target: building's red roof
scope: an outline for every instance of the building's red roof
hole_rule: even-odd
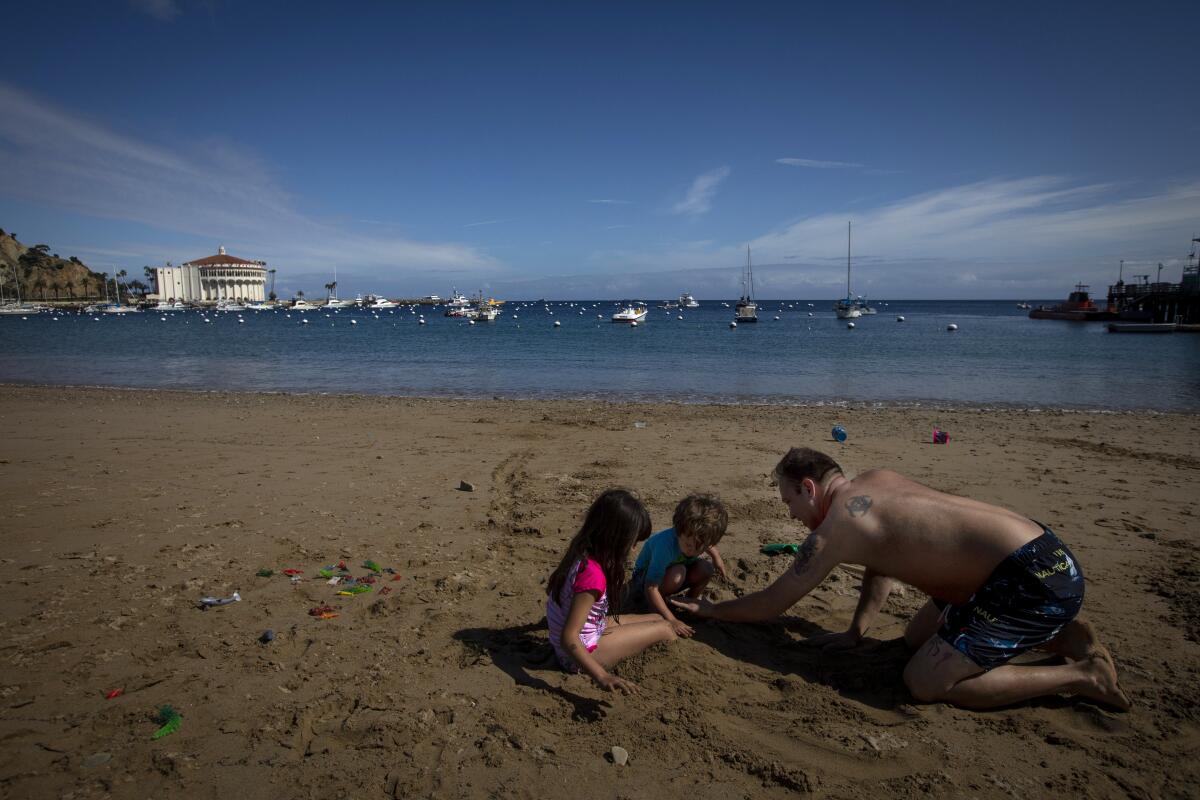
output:
[[[186,265],[205,266],[232,265],[243,265],[256,267],[260,267],[264,266],[262,262],[251,261],[228,255],[220,254],[186,262]]]

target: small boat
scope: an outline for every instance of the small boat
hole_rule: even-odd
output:
[[[700,303],[694,299],[694,298],[690,293],[686,293],[681,294],[678,300],[678,307],[692,309],[700,307]]]
[[[612,315],[611,321],[615,323],[639,323],[644,321],[647,315],[648,310],[645,304],[639,301],[629,301],[621,304],[621,309]]]
[[[171,303],[165,302],[160,302],[155,305],[152,310],[159,313],[174,312],[183,311],[187,310],[187,306],[179,300]]]
[[[456,291],[456,288],[452,288],[452,295],[450,299],[446,304],[448,309],[466,309],[470,304],[470,300],[464,295]],[[447,313],[446,316],[462,316],[460,315]]]
[[[38,309],[23,306],[17,303],[9,303],[4,305],[0,305],[0,315],[26,315],[32,313],[38,313]]]
[[[1024,301],[1020,301],[1015,305],[1019,309],[1028,310],[1032,308],[1032,305],[1029,303]]]
[[[743,277],[743,294],[735,306],[735,323],[748,323],[757,322],[757,305],[753,298],[753,279],[750,247],[747,245],[747,262]]]
[[[1109,323],[1107,327],[1109,332],[1114,333],[1173,333],[1177,331],[1179,326],[1175,322],[1167,323],[1150,323],[1118,322],[1116,323]]]
[[[246,310],[246,306],[242,303],[226,301],[220,301],[215,310],[225,312],[238,312]]]
[[[302,298],[299,298],[293,302],[290,310],[297,311],[304,311],[315,310],[316,306],[309,303]]]
[[[1071,292],[1066,302],[1055,305],[1051,307],[1040,306],[1030,311],[1028,316],[1032,319],[1048,319],[1074,321],[1098,321],[1116,319],[1118,315],[1112,310],[1099,308],[1090,298],[1087,285],[1081,283],[1076,285],[1075,291]]]
[[[131,306],[126,306],[119,303],[109,303],[99,307],[99,311],[102,313],[113,314],[121,314],[137,312],[138,308]]]

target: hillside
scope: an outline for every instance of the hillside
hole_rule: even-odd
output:
[[[14,297],[14,280],[19,281],[21,299],[28,301],[41,301],[103,298],[106,274],[94,272],[75,257],[65,258],[50,252],[50,248],[42,243],[28,248],[6,231],[0,228],[0,282],[5,299]]]

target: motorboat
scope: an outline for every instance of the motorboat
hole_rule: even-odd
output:
[[[377,310],[384,309],[393,309],[400,305],[387,299],[388,298],[373,295],[368,295],[366,308]]]
[[[470,304],[470,300],[464,295],[458,292],[456,288],[452,288],[452,297],[447,301],[446,305],[448,309],[466,309]],[[460,316],[447,313],[446,316]]]
[[[216,310],[223,312],[238,312],[246,310],[246,307],[243,303],[223,301],[218,303]]]
[[[276,305],[266,302],[254,302],[246,304],[246,310],[257,311],[265,311],[274,309]]]
[[[32,313],[38,313],[38,309],[24,306],[17,303],[9,303],[0,306],[0,315],[26,315]]]
[[[758,321],[757,312],[757,305],[753,298],[753,279],[750,247],[747,245],[747,263],[743,275],[743,294],[735,306],[735,323],[754,323]]]
[[[187,310],[187,306],[183,303],[179,301],[173,302],[160,302],[155,305],[152,310],[159,313],[174,312],[183,311]]]
[[[685,308],[692,309],[700,307],[700,303],[694,299],[694,297],[689,293],[682,293],[678,300],[678,306],[681,308]]]
[[[102,313],[113,314],[118,314],[133,313],[138,311],[137,307],[123,305],[119,303],[109,303],[99,307],[99,311]]]
[[[648,313],[647,305],[639,301],[629,301],[621,304],[620,309],[612,315],[611,321],[615,323],[639,323],[644,321]]]
[[[302,298],[298,298],[293,303],[289,310],[296,311],[306,311],[315,310],[316,306],[312,305]]]

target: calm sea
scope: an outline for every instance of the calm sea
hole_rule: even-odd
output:
[[[831,301],[765,301],[760,304],[760,323],[729,328],[733,310],[713,300],[692,311],[652,309],[646,322],[635,328],[611,323],[613,301],[508,303],[497,321],[473,324],[442,316],[442,308],[253,313],[199,314],[62,315],[0,316],[0,382],[23,383],[475,397],[580,398],[698,402],[933,404],[1200,412],[1200,334],[1116,335],[1103,324],[1032,320],[1011,301],[897,301],[876,304],[878,315],[860,318],[852,331],[831,312]]]

